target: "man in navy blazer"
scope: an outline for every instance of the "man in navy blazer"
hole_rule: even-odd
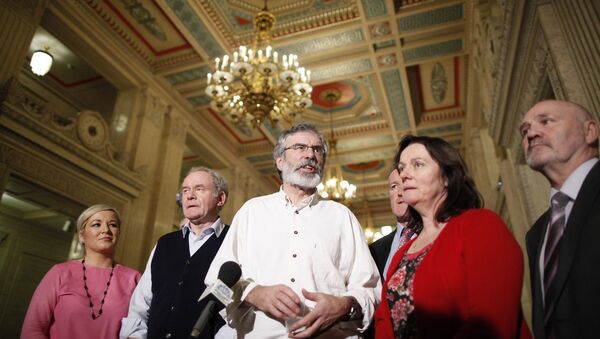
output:
[[[397,220],[397,227],[394,231],[371,244],[369,248],[378,268],[382,281],[386,279],[387,269],[396,251],[404,244],[404,239],[400,236],[405,232],[411,232],[400,223],[400,218],[404,215],[408,207],[407,203],[403,200],[403,191],[400,176],[396,168],[394,168],[389,175],[388,179],[389,187],[389,197],[392,211]]]
[[[528,165],[545,176],[551,185],[551,197],[556,194],[565,195],[566,207],[563,212],[565,220],[562,236],[556,237],[547,233],[550,223],[550,210],[546,211],[535,223],[527,233],[526,240],[530,268],[533,303],[533,330],[535,338],[598,338],[600,331],[600,250],[600,165],[598,159],[598,124],[586,109],[577,104],[555,100],[546,100],[536,104],[525,114],[520,129],[522,144]],[[551,239],[559,239],[556,247],[547,246]],[[545,253],[557,254],[557,260],[546,258]],[[550,270],[544,266],[556,268],[556,272]],[[545,260],[557,265],[546,265]]]

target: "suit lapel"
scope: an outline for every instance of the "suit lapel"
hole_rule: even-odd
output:
[[[597,162],[584,180],[583,184],[576,198],[560,243],[558,268],[557,270],[555,287],[558,291],[554,295],[559,297],[565,285],[567,278],[575,257],[582,229],[586,226],[589,213],[593,211],[593,204],[600,192],[600,162]]]
[[[389,255],[391,250],[391,248],[396,230],[394,230],[391,234],[384,239],[383,238],[384,242],[382,245],[383,255],[380,256],[378,265],[381,267],[381,275],[383,275],[383,271]]]
[[[527,235],[527,242],[530,270],[530,275],[532,290],[533,304],[532,302],[533,314],[533,331],[536,338],[545,338],[544,327],[544,312],[542,298],[542,284],[540,274],[540,270],[539,261],[544,237],[547,227],[549,215],[549,209],[543,215],[539,217],[530,230]]]

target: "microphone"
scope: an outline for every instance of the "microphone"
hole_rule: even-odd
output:
[[[224,306],[228,305],[231,301],[233,293],[231,287],[241,278],[241,267],[235,262],[230,261],[223,263],[219,270],[218,279],[208,288],[207,288],[197,301],[199,302],[210,295],[214,296],[215,298],[208,301],[191,331],[190,338],[198,338],[200,334],[204,329],[209,320],[213,317],[214,312],[217,305],[217,301]]]

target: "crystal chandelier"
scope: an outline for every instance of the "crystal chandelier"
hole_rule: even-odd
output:
[[[266,118],[274,126],[281,120],[292,123],[296,115],[312,105],[310,79],[310,71],[299,65],[297,55],[291,54],[281,56],[271,47],[271,31],[275,23],[275,16],[268,11],[265,0],[265,6],[254,19],[255,37],[253,49],[242,45],[231,55],[225,55],[221,58],[215,58],[215,73],[207,73],[207,86],[205,92],[211,99],[211,107],[234,123],[244,123],[258,128]]]
[[[318,193],[321,197],[348,204],[356,195],[356,186],[343,179],[341,168],[339,164],[336,164],[328,167],[324,179],[324,184],[320,183],[317,187]],[[339,100],[341,96],[341,92],[337,89],[332,88],[323,91],[319,97],[328,102],[330,107],[330,121],[331,135],[329,141],[329,145],[331,150],[332,158],[337,157],[337,141],[334,134],[332,113],[332,108],[335,102]]]

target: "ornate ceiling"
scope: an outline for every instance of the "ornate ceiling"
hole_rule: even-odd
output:
[[[387,177],[397,143],[404,134],[411,133],[439,136],[460,147],[462,143],[466,96],[468,36],[471,4],[467,1],[371,0],[270,0],[267,5],[277,19],[272,45],[281,53],[296,53],[303,65],[312,71],[313,106],[297,120],[316,124],[324,133],[329,134],[331,113],[338,142],[338,158],[330,160],[341,165],[344,177],[359,185],[358,195],[374,201],[374,209],[387,207]],[[209,99],[204,93],[207,72],[213,69],[213,59],[229,52],[239,45],[251,43],[253,35],[253,17],[263,6],[263,0],[154,0],[82,0],[79,7],[95,17],[94,24],[111,33],[119,43],[136,56],[149,72],[173,89],[193,114],[195,121],[219,132],[229,146],[250,163],[275,187],[279,182],[272,160],[272,147],[283,126],[263,125],[259,131],[230,123],[209,108]],[[56,61],[47,79],[71,95],[101,111],[110,109],[102,98],[115,98],[117,92],[98,72],[41,26],[31,46],[32,51],[49,44]],[[197,163],[212,165],[202,152],[191,143],[187,145],[184,161],[188,164]],[[324,100],[321,93],[334,89],[342,93],[341,99],[332,106]],[[366,185],[366,192],[359,190]]]

